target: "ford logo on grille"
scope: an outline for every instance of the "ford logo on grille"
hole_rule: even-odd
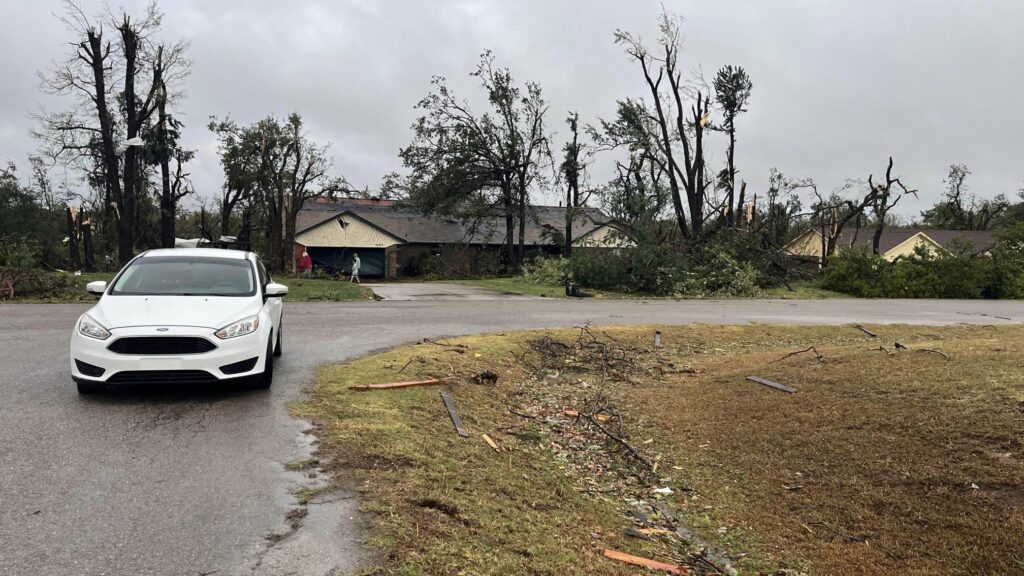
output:
[[[168,328],[164,327],[159,327],[161,328],[157,328],[156,331],[163,332],[165,332],[169,330]]]

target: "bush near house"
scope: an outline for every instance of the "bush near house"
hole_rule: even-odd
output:
[[[913,254],[890,262],[879,256],[858,250],[848,250],[832,257],[824,270],[822,283],[824,288],[866,298],[1024,298],[1024,252],[1012,242],[1005,242],[993,250],[990,257],[973,257],[965,250],[955,249],[947,253],[937,254],[922,247],[917,248]]]

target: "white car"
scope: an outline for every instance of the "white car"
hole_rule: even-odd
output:
[[[282,353],[282,297],[289,291],[285,285],[273,283],[259,257],[250,252],[207,248],[150,250],[138,256],[125,266],[109,285],[102,281],[88,283],[87,290],[100,300],[75,323],[70,346],[71,373],[80,393],[91,393],[111,384],[210,383],[249,381],[262,388],[272,385],[274,358]]]

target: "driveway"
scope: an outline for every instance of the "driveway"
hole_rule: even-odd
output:
[[[428,283],[368,283],[364,285],[374,290],[376,295],[384,300],[403,301],[436,300],[467,300],[471,301],[490,300],[537,300],[541,297],[499,291],[481,287],[454,283],[432,282]]]
[[[292,490],[312,482],[302,474],[286,471],[285,464],[308,457],[312,439],[302,433],[305,425],[287,415],[286,403],[301,398],[320,363],[344,361],[375,350],[427,337],[582,324],[693,323],[845,323],[994,324],[1024,321],[1024,302],[953,301],[769,300],[711,301],[589,301],[500,299],[448,301],[394,301],[347,303],[287,303],[284,353],[272,391],[208,390],[121,391],[80,398],[69,380],[66,355],[70,328],[86,305],[0,305],[0,514],[0,573],[23,575],[196,575],[275,574],[318,575],[347,572],[365,561],[359,544],[363,534],[354,493],[342,491],[311,507],[308,517],[295,529],[284,518],[295,505]]]

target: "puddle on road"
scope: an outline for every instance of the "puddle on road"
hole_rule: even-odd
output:
[[[366,564],[369,559],[361,546],[360,540],[365,531],[358,517],[358,499],[355,493],[345,488],[330,489],[316,495],[304,504],[299,503],[298,494],[322,489],[330,485],[333,478],[321,469],[323,463],[314,459],[316,439],[308,422],[297,420],[297,426],[306,429],[299,433],[292,447],[298,455],[290,465],[275,465],[286,480],[287,491],[278,498],[278,506],[286,511],[277,530],[267,535],[264,541],[243,568],[235,574],[250,576],[267,576],[284,574],[307,575],[320,575],[349,573]]]

